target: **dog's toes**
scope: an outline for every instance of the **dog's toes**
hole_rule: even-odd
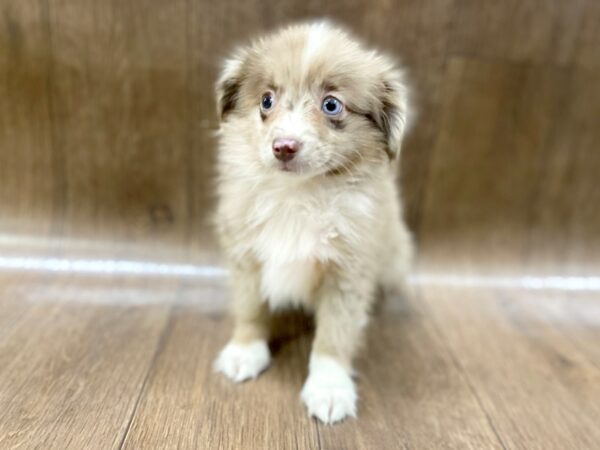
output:
[[[348,417],[356,417],[356,408],[357,396],[355,387],[350,375],[345,372],[340,365],[339,370],[313,370],[311,367],[311,372],[302,390],[301,397],[308,410],[309,415],[316,417],[324,423],[331,424],[338,422]]]
[[[222,373],[233,381],[238,382],[256,378],[259,374],[267,368],[270,363],[270,352],[266,342],[261,340],[245,345],[230,343],[222,350],[214,364],[214,370]]]
[[[356,417],[356,394],[354,389],[349,389],[346,387],[322,386],[305,386],[302,392],[302,398],[308,410],[309,415],[317,418],[326,424],[332,424],[340,421],[348,417]]]

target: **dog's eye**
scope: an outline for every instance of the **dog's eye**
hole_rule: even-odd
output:
[[[260,106],[263,111],[267,111],[273,108],[275,101],[273,93],[269,92],[264,94],[263,93]]]
[[[337,115],[341,113],[343,109],[343,105],[341,101],[336,98],[332,96],[328,96],[323,100],[322,107],[322,111],[326,114],[332,116]]]

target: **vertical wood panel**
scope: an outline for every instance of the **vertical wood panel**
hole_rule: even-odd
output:
[[[48,231],[57,203],[58,182],[53,171],[54,159],[51,129],[51,105],[49,88],[49,75],[51,60],[48,35],[49,31],[45,2],[34,0],[6,1],[0,3],[0,232],[14,232],[25,228],[30,232],[45,235]]]
[[[66,186],[65,235],[75,235],[83,230],[96,236],[133,241],[143,236],[172,241],[178,240],[188,219],[186,208],[185,158],[187,139],[187,56],[185,27],[186,11],[184,2],[66,2],[51,2],[50,9],[53,56],[53,93],[60,147],[64,155]]]
[[[590,206],[597,203],[598,190],[592,173],[598,166],[596,149],[600,138],[597,127],[592,125],[600,107],[596,89],[591,86],[591,80],[598,76],[597,71],[555,68],[524,64],[509,64],[456,58],[449,64],[446,79],[443,119],[433,159],[428,195],[425,205],[424,252],[427,261],[440,269],[473,271],[480,261],[485,259],[488,272],[500,269],[517,273],[540,269],[543,264],[546,271],[563,272],[578,260],[582,262],[572,273],[581,273],[587,263],[592,274],[598,254],[596,250],[600,218],[597,208]]]

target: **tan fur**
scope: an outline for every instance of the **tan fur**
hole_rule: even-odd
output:
[[[293,26],[259,40],[237,52],[226,64],[217,86],[218,109],[222,119],[220,133],[217,227],[231,270],[233,286],[235,329],[232,342],[242,344],[267,338],[268,310],[298,305],[315,312],[317,328],[312,354],[329,356],[348,369],[367,321],[377,284],[390,288],[399,285],[409,266],[412,252],[411,238],[401,218],[401,208],[395,181],[396,163],[408,116],[407,93],[402,74],[388,58],[365,49],[345,32],[326,23],[314,23]],[[302,148],[290,164],[292,172],[284,172],[272,153],[273,139],[290,136],[303,142]],[[321,111],[321,103],[326,95],[334,95],[345,104],[339,121],[335,123]],[[274,108],[262,118],[259,106],[263,93],[273,91],[277,99]]]

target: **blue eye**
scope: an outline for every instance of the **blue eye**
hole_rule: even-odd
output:
[[[337,115],[341,113],[343,109],[343,105],[341,101],[336,98],[332,96],[328,96],[323,100],[322,107],[322,111],[326,114],[332,116]]]
[[[274,97],[272,93],[267,93],[262,96],[260,107],[261,105],[261,109],[265,111],[269,110],[273,107],[275,102]]]

